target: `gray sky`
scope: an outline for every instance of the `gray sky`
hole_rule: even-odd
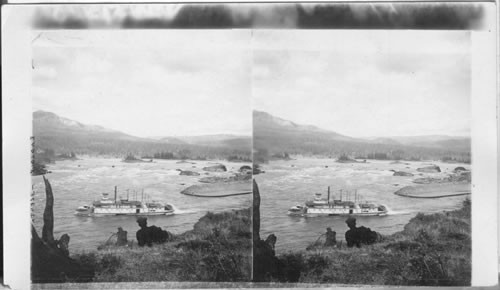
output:
[[[219,134],[221,133],[251,135],[251,54],[249,45],[250,35],[248,31],[195,31],[155,30],[149,31],[92,30],[86,31],[58,31],[34,33],[33,52],[33,85],[32,90],[33,110],[46,110],[83,123],[99,125],[141,137],[156,136]]]
[[[420,135],[439,134],[468,136],[470,132],[470,86],[471,80],[470,57],[470,33],[465,31],[368,31],[339,30],[335,31],[297,31],[286,34],[273,31],[262,31],[256,34],[253,73],[253,94],[254,108],[303,124],[310,124],[354,137]]]
[[[261,110],[298,123],[310,124],[355,137],[441,134],[469,136],[470,124],[470,35],[468,31],[293,30],[106,30],[64,31],[33,33],[33,83],[32,90],[33,110],[46,110],[83,123],[99,125],[141,137],[156,136],[195,135],[226,133],[251,135],[251,109]]]

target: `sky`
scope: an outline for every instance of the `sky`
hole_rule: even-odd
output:
[[[195,31],[157,30],[148,31],[132,30],[107,30],[69,31],[59,30],[33,34],[33,46],[32,105],[34,111],[41,110],[53,112],[61,116],[87,124],[98,125],[142,137],[224,134],[251,135],[251,53],[249,49],[249,32]]]
[[[257,35],[254,47],[252,82],[254,108],[300,124],[309,124],[354,137],[438,135],[466,136],[470,135],[470,95],[471,85],[470,34],[466,31],[444,31],[374,30],[370,31],[339,30],[335,31],[297,31],[285,34],[274,31],[263,31]]]
[[[56,30],[45,32],[34,32],[32,46],[33,57],[32,92],[33,110],[44,110],[87,124],[98,125],[142,137],[224,134],[251,135],[251,110],[260,110],[302,124],[313,125],[353,137],[436,135],[468,136],[470,132],[470,92],[471,80],[470,34],[466,31],[356,30],[82,30]]]

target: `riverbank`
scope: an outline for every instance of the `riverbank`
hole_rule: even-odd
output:
[[[155,244],[151,247],[139,247],[135,238],[135,232],[128,232],[129,242],[127,246],[117,246],[113,243],[100,246],[98,250],[76,254],[72,256],[79,264],[92,268],[95,272],[93,282],[132,282],[155,281],[201,281],[228,282],[251,281],[251,225],[250,208],[219,213],[213,213],[209,212],[194,225],[192,230],[176,235],[170,240],[163,244]]]
[[[418,214],[405,225],[404,230],[391,235],[383,236],[382,240],[372,245],[364,245],[360,248],[347,248],[344,240],[341,246],[329,247],[320,246],[310,247],[312,250],[292,251],[276,256],[278,269],[274,269],[275,276],[269,277],[269,281],[309,283],[358,284],[366,285],[435,286],[469,286],[471,282],[471,202],[466,198],[461,209],[446,212],[431,214]],[[343,241],[344,237],[337,236],[337,242]]]

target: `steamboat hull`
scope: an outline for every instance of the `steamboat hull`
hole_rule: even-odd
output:
[[[166,215],[170,215],[174,214],[174,208],[172,205],[159,202],[145,202],[134,200],[129,200],[127,195],[127,199],[117,199],[117,190],[115,185],[115,194],[114,199],[110,199],[107,193],[104,193],[100,201],[94,201],[91,206],[85,205],[78,207],[75,213],[78,216],[109,216],[126,215],[137,216]]]
[[[336,210],[326,209],[314,209],[308,208],[306,212],[304,212],[304,215],[311,216],[382,216],[387,215],[387,211],[351,211],[353,212],[347,211]]]
[[[173,215],[175,211],[169,211],[159,212],[161,211],[146,212],[140,211],[142,212],[127,212],[105,211],[95,211],[93,212],[89,211],[87,212],[77,211],[76,210],[75,215],[80,216],[118,216],[122,215],[135,216],[150,216],[169,215]]]
[[[289,215],[302,216],[386,216],[388,212],[387,206],[381,204],[362,202],[358,202],[358,196],[355,192],[355,200],[342,200],[342,198],[333,200],[330,199],[330,188],[328,188],[328,197],[325,199],[321,197],[321,193],[316,193],[314,199],[305,203],[304,205],[297,205],[290,208],[288,212]]]
[[[387,211],[373,212],[351,212],[353,213],[347,212],[338,211],[324,210],[312,209],[308,209],[308,210],[300,212],[294,211],[289,211],[288,213],[289,215],[300,216],[307,216],[311,217],[318,216],[383,216],[387,215]]]

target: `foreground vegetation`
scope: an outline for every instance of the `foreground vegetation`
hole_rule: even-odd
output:
[[[408,285],[431,286],[466,286],[471,284],[471,205],[470,200],[466,198],[461,209],[449,212],[430,214],[419,214],[410,220],[402,231],[389,236],[384,236],[382,241],[376,244],[359,248],[333,247],[309,247],[314,250],[298,252],[290,252],[277,256],[281,268],[278,275],[269,277],[269,281],[315,283],[361,284],[378,285]]]
[[[117,246],[113,244],[100,245],[99,250],[75,255],[72,257],[79,263],[94,270],[95,274],[93,281],[100,282],[164,281],[223,281],[227,282],[251,280],[251,224],[250,209],[219,213],[208,213],[195,224],[193,230],[173,237],[173,239],[163,244],[156,244],[151,247],[139,247],[135,240],[135,232],[129,234],[129,238],[135,241],[129,241],[128,246]]]

